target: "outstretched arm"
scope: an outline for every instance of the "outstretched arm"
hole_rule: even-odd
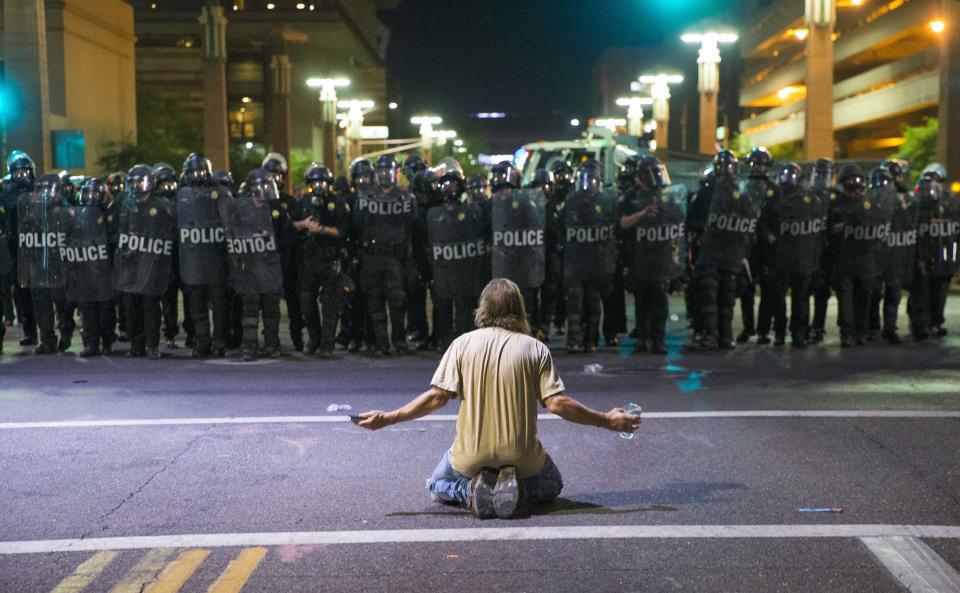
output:
[[[560,394],[549,397],[544,403],[549,412],[574,423],[600,427],[616,432],[633,432],[639,427],[641,420],[639,416],[634,416],[625,412],[622,408],[615,408],[609,412],[603,413],[585,406],[576,400],[564,394]]]
[[[358,414],[363,419],[357,426],[371,430],[376,430],[397,423],[416,419],[425,416],[442,407],[457,394],[435,387],[431,388],[401,408],[389,412],[374,410]]]

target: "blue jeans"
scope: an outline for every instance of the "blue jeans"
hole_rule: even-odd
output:
[[[427,480],[426,487],[437,501],[450,504],[468,505],[470,499],[472,478],[459,473],[452,466],[450,459],[450,453],[448,449],[438,464],[431,477]],[[535,475],[521,480],[522,503],[526,504],[531,503],[549,502],[557,498],[561,492],[563,484],[560,472],[548,455],[540,472]]]

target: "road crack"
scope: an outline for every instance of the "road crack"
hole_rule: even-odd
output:
[[[106,529],[102,524],[110,517],[122,508],[128,502],[134,497],[144,490],[148,486],[159,476],[164,473],[174,465],[180,458],[191,450],[199,440],[206,436],[215,426],[211,425],[191,440],[165,464],[152,474],[137,488],[126,496],[114,507],[103,515],[97,520],[97,524],[100,530]],[[93,535],[95,531],[82,535],[80,540]]]

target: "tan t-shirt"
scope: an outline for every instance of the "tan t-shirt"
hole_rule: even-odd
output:
[[[472,478],[485,466],[496,468],[515,465],[521,478],[533,476],[542,469],[546,454],[537,437],[537,403],[564,392],[565,388],[554,366],[549,349],[542,343],[527,335],[496,328],[484,328],[462,335],[453,342],[443,357],[431,383],[435,387],[458,394],[461,399],[454,444],[451,450],[451,462],[454,470]]]

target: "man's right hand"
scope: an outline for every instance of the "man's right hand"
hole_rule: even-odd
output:
[[[622,408],[615,408],[605,414],[604,428],[616,432],[632,433],[639,428],[641,421],[641,417],[629,414]]]

